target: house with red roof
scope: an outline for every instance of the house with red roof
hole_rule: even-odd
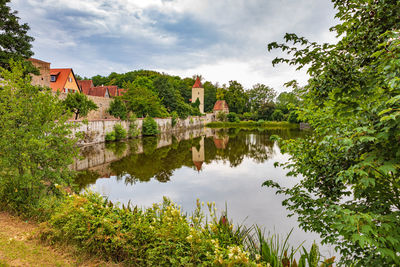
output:
[[[91,88],[94,87],[93,81],[91,80],[79,80],[77,81],[82,93],[85,93],[83,94],[88,95]]]
[[[73,71],[72,68],[63,68],[61,69],[50,69],[50,88],[55,92],[66,92],[64,93],[80,92],[80,88],[78,84]]]

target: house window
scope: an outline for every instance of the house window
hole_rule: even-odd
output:
[[[64,88],[64,92],[67,93],[68,93],[68,89],[66,88]]]
[[[50,78],[51,82],[55,82],[56,80],[56,75],[51,75],[51,80]]]
[[[70,76],[68,79],[69,82],[72,82],[72,78]]]

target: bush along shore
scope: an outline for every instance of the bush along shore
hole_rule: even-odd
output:
[[[55,208],[49,219],[41,224],[39,237],[45,242],[50,244],[57,243],[74,245],[83,252],[97,255],[106,260],[137,266],[257,266],[331,266],[334,258],[323,260],[315,243],[308,252],[303,248],[292,248],[287,242],[290,234],[281,242],[277,236],[267,238],[258,227],[235,226],[228,219],[226,212],[222,212],[221,216],[217,216],[217,211],[214,203],[203,204],[198,201],[196,210],[190,215],[183,213],[182,209],[165,197],[163,202],[146,209],[131,206],[117,205],[95,193],[87,192],[80,195],[76,194],[66,195],[63,202]]]
[[[206,126],[212,128],[256,128],[277,129],[299,129],[299,124],[282,121],[266,121],[260,120],[258,121],[251,121],[229,122],[212,122],[207,124]]]

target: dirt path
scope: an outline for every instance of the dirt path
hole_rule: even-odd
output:
[[[10,214],[0,212],[0,267],[5,266],[116,266],[116,265],[88,259],[84,260],[70,253],[52,248],[44,245],[32,237],[37,227],[36,225],[31,223],[22,221],[20,218],[11,216]]]

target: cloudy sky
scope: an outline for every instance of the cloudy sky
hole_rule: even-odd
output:
[[[33,45],[34,57],[51,63],[52,68],[72,67],[78,75],[90,77],[97,74],[106,75],[112,72],[121,73],[138,69],[150,69],[184,77],[190,77],[195,74],[201,74],[205,79],[222,84],[232,80],[237,80],[249,89],[256,82],[272,86],[278,91],[287,90],[282,86],[284,82],[297,78],[303,84],[306,80],[306,75],[284,65],[273,68],[271,62],[278,52],[267,53],[267,43],[274,41],[281,41],[286,32],[293,32],[319,42],[335,42],[335,36],[327,30],[338,22],[334,20],[335,11],[330,0],[98,0],[12,0],[11,7],[18,11],[22,22],[28,23],[31,28],[30,35],[35,38]]]

